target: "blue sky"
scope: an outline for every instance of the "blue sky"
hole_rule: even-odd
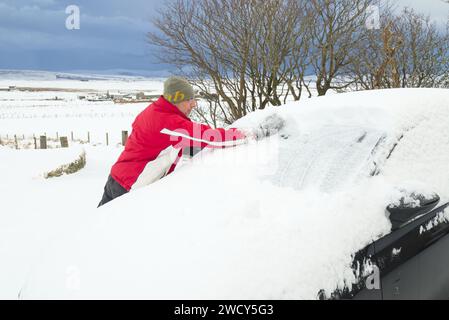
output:
[[[164,5],[164,0],[8,0],[0,0],[0,69],[32,69],[66,71],[81,70],[103,70],[122,69],[149,72],[162,75],[169,67],[158,63],[151,53],[151,47],[145,42],[145,34],[152,29],[151,21],[157,13],[156,10]],[[437,21],[443,22],[449,14],[449,5],[440,0],[395,0],[399,6],[407,5],[432,16]],[[66,30],[65,23],[67,16],[64,9],[71,4],[77,5],[80,9],[81,15],[81,30]]]

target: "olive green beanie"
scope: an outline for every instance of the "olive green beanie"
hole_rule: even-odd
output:
[[[164,90],[163,95],[166,100],[174,104],[178,104],[178,103],[192,99],[195,97],[194,89],[186,79],[181,77],[173,76],[169,78],[164,82]]]

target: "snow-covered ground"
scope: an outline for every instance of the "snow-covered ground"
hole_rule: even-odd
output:
[[[0,147],[0,196],[0,299],[16,299],[19,288],[28,274],[32,265],[40,255],[42,250],[51,242],[56,241],[65,233],[75,229],[87,219],[100,200],[109,169],[122,148],[108,147],[97,147],[83,146],[87,154],[87,162],[86,167],[77,173],[56,178],[44,179],[43,173],[74,160],[78,155],[81,147],[76,146],[68,149],[34,150],[13,150],[9,148]]]
[[[186,161],[171,175],[149,186],[132,192],[96,210],[110,166],[121,152],[121,147],[95,147],[86,145],[87,167],[76,174],[50,179],[37,178],[32,155],[9,149],[0,149],[3,164],[0,168],[0,177],[7,177],[1,185],[0,218],[0,297],[15,299],[20,292],[21,298],[177,298],[181,299],[248,298],[316,298],[319,289],[332,290],[355,279],[351,269],[351,255],[373,240],[389,233],[391,226],[385,212],[386,205],[397,199],[400,188],[419,189],[437,192],[445,203],[449,200],[449,90],[388,90],[331,95],[254,113],[234,124],[241,127],[254,127],[274,112],[287,123],[279,134],[264,140],[229,149],[204,151],[192,161]],[[118,130],[118,123],[109,117],[99,120]],[[28,164],[26,172],[19,173],[24,164]],[[131,114],[122,121],[133,120]]]
[[[157,95],[162,93],[163,87],[163,79],[150,79],[138,77],[110,76],[96,76],[101,80],[93,80],[85,81],[65,79],[56,79],[56,73],[43,71],[23,72],[0,71],[0,134],[0,138],[13,135],[29,137],[45,134],[49,137],[64,136],[71,137],[72,131],[75,140],[82,140],[86,141],[89,133],[91,142],[106,144],[106,132],[109,136],[109,143],[114,144],[121,142],[121,130],[131,130],[131,124],[137,114],[145,108],[150,103],[115,104],[111,101],[93,102],[77,98],[98,92],[102,93],[119,91],[129,93],[144,92]],[[19,88],[30,88],[26,91],[3,91],[11,86]]]
[[[56,138],[56,134],[69,137],[70,149],[28,150],[14,150],[0,145],[0,298],[17,299],[17,289],[24,280],[33,261],[39,256],[47,241],[53,241],[58,234],[62,234],[90,215],[90,209],[95,208],[101,198],[110,167],[123,149],[117,146],[121,140],[121,130],[129,130],[136,115],[149,104],[144,103],[117,105],[112,102],[92,102],[79,100],[78,96],[93,92],[111,90],[157,92],[162,92],[162,80],[131,77],[101,76],[103,80],[84,81],[63,79],[57,79],[54,72],[19,71],[1,71],[0,89],[5,89],[11,86],[31,88],[52,88],[45,91],[0,91],[0,140],[6,141],[7,134],[11,140],[16,134],[22,147],[22,134],[33,149],[32,135],[38,136],[45,133],[49,138]],[[87,153],[87,166],[76,174],[50,179],[44,179],[44,173],[74,160],[82,149]],[[91,144],[78,145],[70,140],[72,131],[75,140],[87,141],[89,131]],[[106,133],[108,133],[110,147],[105,147]],[[101,146],[93,147],[96,143]]]

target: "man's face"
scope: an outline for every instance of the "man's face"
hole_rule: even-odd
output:
[[[193,109],[194,108],[197,106],[197,102],[195,99],[191,99],[187,101],[184,101],[176,105],[180,111],[186,115],[188,117]]]

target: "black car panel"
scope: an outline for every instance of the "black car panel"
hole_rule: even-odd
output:
[[[358,282],[351,289],[337,290],[328,298],[321,293],[320,298],[342,299],[449,299],[449,237],[449,221],[443,216],[445,209],[449,208],[449,202],[420,217],[369,245],[355,254],[353,264],[354,273],[360,274]],[[380,288],[367,288],[367,282],[375,279],[376,274],[366,275],[363,269],[368,265],[377,269],[373,272],[378,272]]]
[[[420,269],[418,274],[420,281],[419,299],[449,299],[449,235],[446,234],[443,238],[441,238],[419,254],[419,265]]]

